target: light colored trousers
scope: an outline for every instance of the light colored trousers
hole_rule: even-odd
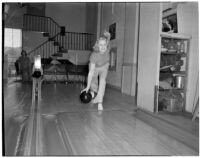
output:
[[[91,83],[91,85],[90,89],[95,92],[97,93],[96,100],[97,98],[97,102],[102,103],[103,101],[104,94],[105,92],[107,73],[108,74],[109,63],[108,63],[103,66],[99,67],[95,67],[94,72]],[[99,85],[98,82],[98,75],[99,77]]]

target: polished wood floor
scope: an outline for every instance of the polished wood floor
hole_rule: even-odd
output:
[[[87,104],[82,104],[79,99],[79,95],[80,91],[83,87],[79,84],[63,84],[59,83],[42,85],[42,98],[41,103],[33,108],[31,104],[32,95],[31,94],[32,84],[22,84],[19,82],[11,82],[8,84],[4,83],[4,133],[5,155],[14,155],[18,156],[25,155],[43,155],[47,156],[72,155],[82,156],[93,155],[178,155],[199,155],[198,145],[194,144],[195,147],[188,145],[184,142],[171,136],[160,128],[162,124],[155,126],[152,125],[153,121],[149,122],[141,119],[141,115],[137,115],[134,98],[123,94],[111,88],[107,88],[105,96],[104,110],[101,112],[97,110],[97,106],[91,103]],[[193,137],[182,138],[183,139],[193,142]],[[31,113],[35,113],[34,118],[38,118],[34,120]],[[35,128],[34,132],[28,132],[34,129]],[[37,107],[37,111],[33,109]],[[33,126],[30,125],[32,122]]]

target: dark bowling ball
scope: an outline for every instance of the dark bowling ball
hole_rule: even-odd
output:
[[[80,100],[84,103],[88,103],[92,100],[92,96],[90,92],[87,92],[85,91],[81,93],[80,96]]]
[[[32,77],[37,78],[41,77],[41,72],[39,71],[35,71],[32,75]]]

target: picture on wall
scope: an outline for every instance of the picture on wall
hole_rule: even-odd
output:
[[[110,65],[109,70],[114,71],[116,71],[117,59],[117,47],[113,47],[115,48],[111,48],[110,53]]]
[[[112,40],[116,38],[116,23],[114,23],[110,25],[109,28],[109,32],[111,35],[110,41],[111,40]]]
[[[174,15],[170,15],[162,19],[162,31],[165,32],[169,32],[178,33],[178,29],[177,25],[178,27],[177,22],[177,14],[172,14]]]

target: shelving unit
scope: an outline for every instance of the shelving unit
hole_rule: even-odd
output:
[[[168,89],[164,89],[160,88],[159,91],[166,91],[175,90],[184,91],[184,88],[178,88]]]
[[[159,86],[157,94],[158,94],[157,111],[158,112],[165,111],[172,112],[185,111],[186,96],[186,92],[188,71],[188,63],[189,51],[190,41],[191,37],[185,34],[173,33],[169,33],[163,32],[160,34],[161,38],[161,47],[166,51],[161,51],[160,58],[160,65],[159,82]]]
[[[177,3],[176,8],[172,10],[166,9],[164,14],[163,3],[140,3],[139,29],[138,35],[139,35],[138,41],[137,72],[137,103],[137,107],[143,110],[156,114],[159,110],[158,111],[159,100],[159,96],[160,92],[165,92],[159,89],[160,83],[162,81],[168,77],[174,74],[179,74],[184,76],[185,80],[184,86],[182,89],[178,89],[175,87],[175,83],[169,87],[165,87],[166,91],[170,91],[167,89],[171,89],[175,91],[180,91],[183,98],[183,102],[182,109],[186,112],[191,112],[192,110],[193,103],[196,87],[195,83],[197,83],[198,73],[198,58],[199,54],[198,39],[198,23],[196,19],[198,16],[198,7],[193,3]],[[170,49],[163,49],[161,43],[161,39],[166,39],[175,45],[179,42],[185,41],[186,45],[183,52],[179,52],[176,45],[174,50],[168,51]],[[169,65],[174,65],[172,64],[160,64],[161,60],[165,60],[165,58],[171,58],[172,60],[176,58],[182,60],[178,63],[183,65],[179,68],[178,65],[174,71]],[[163,25],[164,19],[168,19],[168,15],[173,21],[172,22],[174,25],[172,29],[175,33],[163,32],[168,30],[163,28],[167,25]],[[166,70],[169,69],[174,72]],[[190,42],[192,36],[192,42]],[[168,68],[164,67],[168,65]]]

